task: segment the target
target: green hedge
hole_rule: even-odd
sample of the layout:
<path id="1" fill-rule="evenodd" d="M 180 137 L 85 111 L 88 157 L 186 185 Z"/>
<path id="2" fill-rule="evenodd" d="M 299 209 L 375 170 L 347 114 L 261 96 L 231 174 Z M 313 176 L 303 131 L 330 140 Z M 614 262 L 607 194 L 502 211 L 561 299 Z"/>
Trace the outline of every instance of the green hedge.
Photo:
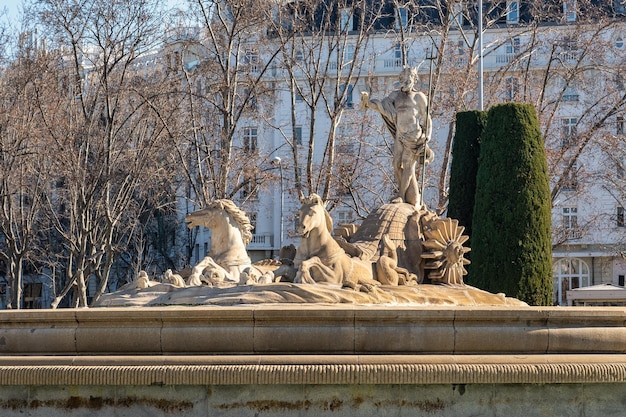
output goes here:
<path id="1" fill-rule="evenodd" d="M 489 110 L 487 122 L 482 137 L 473 218 L 471 280 L 473 285 L 494 293 L 502 292 L 509 296 L 515 297 L 532 305 L 548 305 L 552 303 L 551 236 L 550 232 L 551 212 L 549 182 L 544 145 L 534 107 L 527 104 L 509 103 L 495 106 Z"/>

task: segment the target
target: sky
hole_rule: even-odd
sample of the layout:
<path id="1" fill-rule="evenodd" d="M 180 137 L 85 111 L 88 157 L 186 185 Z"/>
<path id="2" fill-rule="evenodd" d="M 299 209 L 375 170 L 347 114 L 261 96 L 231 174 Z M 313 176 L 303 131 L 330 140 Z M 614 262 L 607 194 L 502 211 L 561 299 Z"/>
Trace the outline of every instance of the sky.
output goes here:
<path id="1" fill-rule="evenodd" d="M 8 19 L 12 24 L 17 25 L 17 19 L 19 19 L 22 6 L 22 0 L 0 0 L 0 12 L 7 10 L 7 15 L 2 15 L 1 21 Z M 168 0 L 170 7 L 184 4 L 186 2 L 183 0 Z"/>
<path id="2" fill-rule="evenodd" d="M 5 8 L 7 10 L 7 14 L 2 16 L 2 21 L 6 21 L 8 19 L 13 24 L 17 25 L 21 8 L 22 0 L 0 0 L 0 12 L 4 12 Z"/>

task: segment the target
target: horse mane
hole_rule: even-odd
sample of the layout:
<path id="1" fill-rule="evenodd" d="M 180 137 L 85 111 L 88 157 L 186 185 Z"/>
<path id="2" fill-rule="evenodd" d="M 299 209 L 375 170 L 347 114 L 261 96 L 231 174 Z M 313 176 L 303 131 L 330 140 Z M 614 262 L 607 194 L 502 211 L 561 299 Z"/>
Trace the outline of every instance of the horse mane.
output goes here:
<path id="1" fill-rule="evenodd" d="M 243 242 L 245 246 L 252 241 L 252 232 L 253 227 L 247 214 L 243 211 L 232 201 L 228 199 L 219 199 L 211 203 L 207 208 L 215 208 L 222 209 L 234 219 L 241 232 Z"/>
<path id="2" fill-rule="evenodd" d="M 333 223 L 332 218 L 326 209 L 326 204 L 318 194 L 314 193 L 306 197 L 302 196 L 300 200 L 303 205 L 321 205 L 324 209 L 325 219 L 327 230 L 332 234 L 333 228 Z"/>

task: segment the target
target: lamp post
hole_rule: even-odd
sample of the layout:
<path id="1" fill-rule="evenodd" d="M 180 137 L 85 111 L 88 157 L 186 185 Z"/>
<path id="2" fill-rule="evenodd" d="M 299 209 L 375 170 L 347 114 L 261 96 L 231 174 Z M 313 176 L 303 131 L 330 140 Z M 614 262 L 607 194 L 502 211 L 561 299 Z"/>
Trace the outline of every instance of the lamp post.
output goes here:
<path id="1" fill-rule="evenodd" d="M 430 116 L 432 100 L 432 93 L 433 62 L 437 57 L 434 53 L 435 44 L 433 44 L 429 49 L 426 57 L 429 61 L 429 81 L 427 101 L 426 111 L 425 132 L 427 134 L 429 127 Z M 427 139 L 424 145 L 424 152 L 422 160 L 421 175 L 420 206 L 423 206 L 425 183 L 426 157 L 426 149 L 427 143 L 430 138 Z"/>
<path id="2" fill-rule="evenodd" d="M 278 166 L 280 175 L 280 226 L 278 244 L 278 252 L 282 248 L 283 234 L 283 221 L 284 201 L 283 172 L 282 161 L 279 156 L 275 156 L 272 160 L 272 164 Z"/>

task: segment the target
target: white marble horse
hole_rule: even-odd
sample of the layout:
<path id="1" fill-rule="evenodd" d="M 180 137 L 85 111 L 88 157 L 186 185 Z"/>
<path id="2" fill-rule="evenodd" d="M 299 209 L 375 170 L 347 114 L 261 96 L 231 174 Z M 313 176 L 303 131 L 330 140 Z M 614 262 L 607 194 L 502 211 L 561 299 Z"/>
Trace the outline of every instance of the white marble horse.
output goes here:
<path id="1" fill-rule="evenodd" d="M 294 267 L 298 270 L 294 282 L 299 283 L 315 283 L 324 282 L 338 284 L 349 288 L 371 290 L 373 286 L 381 284 L 373 279 L 373 271 L 371 262 L 351 257 L 342 249 L 332 236 L 332 220 L 321 198 L 317 194 L 313 194 L 308 197 L 301 197 L 302 205 L 298 215 L 300 220 L 297 231 L 301 239 L 294 261 Z"/>
<path id="2" fill-rule="evenodd" d="M 249 270 L 251 266 L 251 261 L 246 250 L 246 246 L 252 239 L 252 226 L 247 215 L 230 200 L 222 199 L 213 202 L 206 208 L 190 213 L 185 220 L 189 228 L 201 226 L 211 229 L 211 242 L 209 253 L 198 264 L 194 266 L 192 272 L 187 281 L 189 286 L 202 285 L 201 276 L 206 275 L 211 283 L 230 282 L 239 283 L 243 272 Z"/>

